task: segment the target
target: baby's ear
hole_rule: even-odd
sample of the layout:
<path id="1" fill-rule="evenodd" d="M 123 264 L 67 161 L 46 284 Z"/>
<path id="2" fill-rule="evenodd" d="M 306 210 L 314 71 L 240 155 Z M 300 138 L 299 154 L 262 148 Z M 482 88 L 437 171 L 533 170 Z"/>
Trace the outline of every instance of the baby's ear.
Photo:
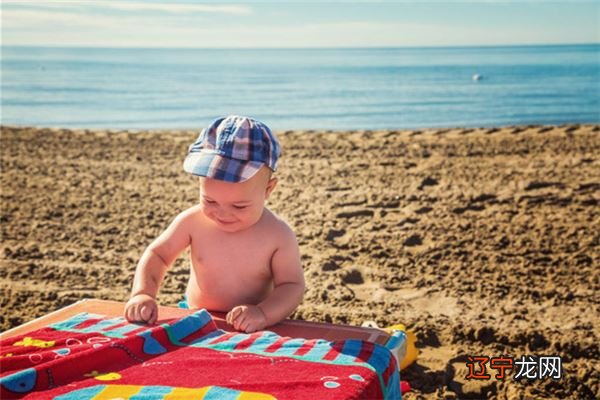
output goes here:
<path id="1" fill-rule="evenodd" d="M 267 198 L 268 199 L 270 195 L 276 186 L 278 181 L 277 178 L 270 178 L 267 184 L 265 198 Z"/>

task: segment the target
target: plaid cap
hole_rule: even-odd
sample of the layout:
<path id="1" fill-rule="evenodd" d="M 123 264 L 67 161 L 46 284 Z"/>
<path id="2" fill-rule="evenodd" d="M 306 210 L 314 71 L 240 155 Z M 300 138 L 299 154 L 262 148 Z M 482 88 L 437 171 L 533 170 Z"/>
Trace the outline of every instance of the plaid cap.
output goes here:
<path id="1" fill-rule="evenodd" d="M 229 182 L 241 182 L 252 178 L 264 164 L 275 172 L 277 161 L 280 155 L 280 146 L 275 136 L 266 125 L 259 121 L 243 116 L 230 115 L 216 120 L 209 126 L 203 129 L 197 139 L 189 148 L 188 153 L 183 165 L 185 171 L 192 174 Z"/>

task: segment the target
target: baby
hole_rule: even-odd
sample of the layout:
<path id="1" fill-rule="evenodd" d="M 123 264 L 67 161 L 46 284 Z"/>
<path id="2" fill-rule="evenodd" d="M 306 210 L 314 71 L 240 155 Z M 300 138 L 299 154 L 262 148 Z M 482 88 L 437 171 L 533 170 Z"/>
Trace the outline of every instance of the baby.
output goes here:
<path id="1" fill-rule="evenodd" d="M 280 152 L 278 141 L 268 127 L 259 121 L 239 116 L 230 116 L 215 120 L 190 147 L 183 166 L 185 171 L 200 177 L 200 203 L 180 213 L 163 233 L 150 244 L 143 254 L 136 268 L 131 297 L 125 307 L 125 317 L 130 321 L 155 323 L 158 318 L 156 296 L 167 269 L 186 248 L 190 247 L 191 272 L 186 291 L 186 298 L 190 308 L 204 308 L 227 313 L 226 319 L 236 330 L 251 332 L 261 330 L 282 320 L 291 314 L 302 300 L 304 289 L 304 279 L 296 237 L 288 225 L 265 207 L 265 203 L 277 184 L 277 179 L 272 177 Z"/>

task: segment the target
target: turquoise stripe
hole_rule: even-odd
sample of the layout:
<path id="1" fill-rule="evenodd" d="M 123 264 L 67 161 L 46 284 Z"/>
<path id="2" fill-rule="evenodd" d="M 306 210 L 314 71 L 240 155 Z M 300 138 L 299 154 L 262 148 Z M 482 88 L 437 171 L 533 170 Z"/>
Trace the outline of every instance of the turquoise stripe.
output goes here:
<path id="1" fill-rule="evenodd" d="M 335 361 L 344 363 L 353 364 L 361 363 L 360 361 L 358 362 L 355 361 L 356 357 L 358 356 L 362 349 L 362 341 L 358 340 L 353 340 L 349 339 L 346 340 L 342 349 L 341 354 L 336 357 Z"/>
<path id="2" fill-rule="evenodd" d="M 281 337 L 273 332 L 268 331 L 264 331 L 250 347 L 246 349 L 247 351 L 258 352 L 264 352 L 265 349 L 273 344 L 277 340 Z"/>
<path id="3" fill-rule="evenodd" d="M 53 399 L 58 400 L 75 400 L 88 399 L 92 399 L 101 392 L 105 389 L 106 385 L 97 385 L 77 390 L 58 396 Z"/>
<path id="4" fill-rule="evenodd" d="M 117 318 L 103 320 L 95 324 L 83 329 L 77 331 L 81 333 L 102 333 L 101 331 L 122 323 L 125 322 L 125 318 L 119 317 Z"/>
<path id="5" fill-rule="evenodd" d="M 133 324 L 128 324 L 116 329 L 106 331 L 104 330 L 122 323 L 126 320 L 120 317 L 104 320 L 105 316 L 96 314 L 85 313 L 81 313 L 73 317 L 58 323 L 50 325 L 50 327 L 56 330 L 81 333 L 99 333 L 105 336 L 117 338 L 124 338 L 126 334 L 134 330 L 138 329 L 143 325 Z M 75 326 L 93 319 L 104 319 L 95 324 L 82 329 L 76 329 Z"/>
<path id="6" fill-rule="evenodd" d="M 222 335 L 226 333 L 225 332 L 221 330 L 217 330 L 211 332 L 206 335 L 196 339 L 190 343 L 189 342 L 189 346 L 198 347 L 207 347 L 206 343 L 205 342 Z"/>
<path id="7" fill-rule="evenodd" d="M 236 400 L 239 396 L 241 394 L 240 391 L 235 390 L 222 387 L 212 386 L 206 393 L 203 398 L 203 400 Z"/>
<path id="8" fill-rule="evenodd" d="M 129 400 L 163 400 L 164 396 L 171 393 L 174 387 L 164 386 L 145 386 L 140 389 L 139 392 L 129 398 Z"/>
<path id="9" fill-rule="evenodd" d="M 4 387 L 10 391 L 18 393 L 25 393 L 31 391 L 35 386 L 38 377 L 37 372 L 34 368 L 27 368 L 12 374 L 0 377 L 0 386 Z"/>
<path id="10" fill-rule="evenodd" d="M 298 349 L 300 347 L 305 343 L 305 339 L 301 339 L 295 338 L 297 339 L 292 339 L 284 343 L 282 347 L 277 350 L 273 353 L 271 354 L 278 356 L 288 356 L 294 354 Z"/>
<path id="11" fill-rule="evenodd" d="M 144 339 L 143 350 L 144 354 L 155 355 L 165 353 L 167 350 L 151 335 L 153 331 L 149 330 L 137 334 Z"/>
<path id="12" fill-rule="evenodd" d="M 299 358 L 313 361 L 320 362 L 327 353 L 331 350 L 331 346 L 329 341 L 324 340 L 318 340 L 314 347 L 310 351 L 304 355 Z"/>
<path id="13" fill-rule="evenodd" d="M 389 381 L 387 387 L 384 388 L 385 399 L 397 399 L 401 400 L 400 378 L 400 374 L 396 368 Z"/>
<path id="14" fill-rule="evenodd" d="M 229 351 L 234 350 L 235 346 L 242 341 L 247 339 L 250 335 L 246 334 L 243 334 L 239 333 L 241 334 L 236 334 L 232 336 L 229 340 L 222 342 L 214 344 L 209 344 L 207 347 L 213 348 L 218 350 L 222 350 Z"/>
<path id="15" fill-rule="evenodd" d="M 380 345 L 376 345 L 372 354 L 368 361 L 368 365 L 369 364 L 380 374 L 384 372 L 387 367 L 392 356 L 391 352 L 385 347 Z"/>
<path id="16" fill-rule="evenodd" d="M 208 323 L 213 321 L 210 315 L 206 310 L 203 309 L 193 314 L 185 317 L 168 326 L 166 329 L 169 337 L 172 343 L 176 344 L 186 337 L 203 328 Z"/>
<path id="17" fill-rule="evenodd" d="M 85 313 L 85 312 L 76 315 L 64 321 L 59 322 L 48 326 L 56 330 L 65 331 L 69 331 L 73 330 L 74 326 L 76 326 L 82 323 L 91 319 L 95 319 L 104 318 L 104 316 L 95 314 Z"/>
<path id="18" fill-rule="evenodd" d="M 342 352 L 345 355 L 351 356 L 355 358 L 359 355 L 363 348 L 363 342 L 359 340 L 356 340 L 350 339 L 345 342 Z"/>
<path id="19" fill-rule="evenodd" d="M 395 330 L 392 334 L 385 345 L 385 347 L 391 350 L 401 345 L 401 343 L 406 341 L 406 336 L 405 332 Z"/>
<path id="20" fill-rule="evenodd" d="M 135 330 L 142 328 L 144 325 L 138 324 L 128 324 L 121 327 L 108 331 L 103 331 L 102 334 L 106 336 L 117 338 L 123 338 L 129 333 Z"/>

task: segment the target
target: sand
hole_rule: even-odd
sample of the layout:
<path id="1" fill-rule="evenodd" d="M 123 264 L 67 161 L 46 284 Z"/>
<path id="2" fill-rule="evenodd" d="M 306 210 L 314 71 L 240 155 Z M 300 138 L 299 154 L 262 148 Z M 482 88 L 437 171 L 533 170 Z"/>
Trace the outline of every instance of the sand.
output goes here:
<path id="1" fill-rule="evenodd" d="M 268 206 L 288 221 L 298 235 L 307 282 L 306 298 L 293 317 L 309 320 L 351 324 L 372 320 L 382 326 L 403 322 L 415 331 L 422 357 L 402 374 L 414 388 L 406 398 L 563 398 L 576 399 L 600 397 L 600 354 L 598 343 L 600 328 L 600 125 L 571 125 L 408 131 L 278 132 L 285 156 L 280 160 L 279 184 Z M 147 244 L 161 232 L 178 212 L 197 202 L 197 182 L 180 168 L 188 145 L 196 138 L 196 132 L 99 131 L 2 127 L 2 192 L 2 246 L 0 276 L 1 306 L 0 327 L 2 331 L 84 298 L 127 300 L 136 262 Z M 528 355 L 560 355 L 563 360 L 564 376 L 558 381 L 501 380 L 467 381 L 467 356 L 497 357 L 503 354 L 518 358 Z M 165 305 L 174 305 L 181 299 L 188 275 L 186 255 L 179 258 L 167 277 L 158 300 Z"/>

